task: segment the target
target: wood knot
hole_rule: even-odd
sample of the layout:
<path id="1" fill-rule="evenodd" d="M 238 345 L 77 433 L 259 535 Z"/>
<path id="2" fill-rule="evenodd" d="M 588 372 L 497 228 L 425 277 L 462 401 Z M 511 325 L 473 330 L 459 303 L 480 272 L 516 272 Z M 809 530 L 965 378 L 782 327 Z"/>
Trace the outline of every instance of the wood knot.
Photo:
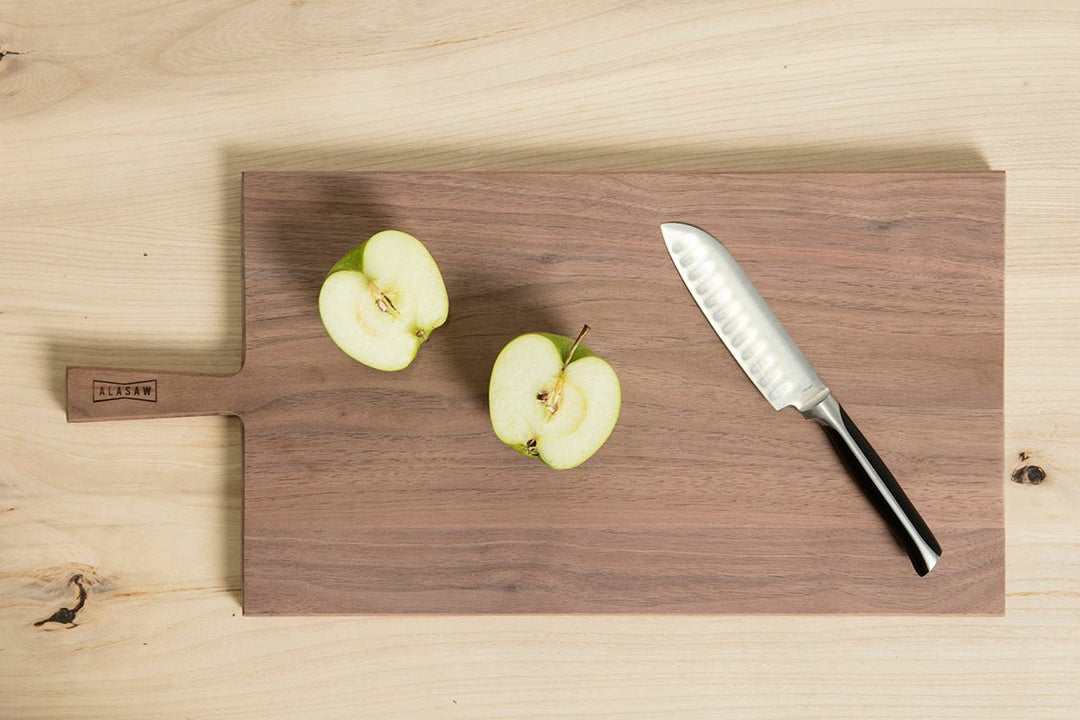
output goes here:
<path id="1" fill-rule="evenodd" d="M 1011 475 L 1011 481 L 1019 484 L 1038 485 L 1042 484 L 1046 478 L 1046 472 L 1039 466 L 1025 462 L 1031 459 L 1031 455 L 1025 451 L 1018 452 L 1018 458 L 1021 463 L 1025 463 L 1014 470 Z"/>
<path id="2" fill-rule="evenodd" d="M 87 597 L 87 590 L 84 584 L 84 578 L 82 574 L 74 574 L 68 582 L 78 587 L 78 596 L 76 604 L 71 608 L 63 607 L 58 610 L 49 617 L 32 624 L 36 627 L 40 627 L 48 623 L 57 623 L 70 628 L 76 627 L 77 623 L 75 621 L 77 613 L 84 607 Z"/>
<path id="3" fill-rule="evenodd" d="M 1046 473 L 1042 468 L 1036 465 L 1025 465 L 1014 470 L 1011 476 L 1012 481 L 1021 484 L 1039 485 L 1043 483 L 1046 478 Z"/>

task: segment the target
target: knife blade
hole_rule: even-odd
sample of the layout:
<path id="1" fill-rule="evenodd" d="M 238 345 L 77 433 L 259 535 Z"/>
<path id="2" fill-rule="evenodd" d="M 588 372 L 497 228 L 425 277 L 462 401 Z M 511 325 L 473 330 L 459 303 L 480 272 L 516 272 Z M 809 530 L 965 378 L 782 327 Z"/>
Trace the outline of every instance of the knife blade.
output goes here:
<path id="1" fill-rule="evenodd" d="M 942 550 L 937 540 L 882 460 L 810 364 L 732 255 L 712 235 L 695 226 L 674 221 L 661 224 L 661 233 L 678 273 L 705 317 L 752 382 L 777 411 L 790 406 L 821 425 L 849 473 L 891 529 L 919 576 L 925 576 L 938 564 Z"/>

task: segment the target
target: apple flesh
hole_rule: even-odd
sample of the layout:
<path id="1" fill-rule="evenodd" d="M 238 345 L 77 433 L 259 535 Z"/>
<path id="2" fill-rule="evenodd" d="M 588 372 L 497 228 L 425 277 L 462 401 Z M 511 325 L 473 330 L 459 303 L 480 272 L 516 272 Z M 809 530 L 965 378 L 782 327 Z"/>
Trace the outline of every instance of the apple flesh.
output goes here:
<path id="1" fill-rule="evenodd" d="M 580 343 L 588 329 L 586 325 L 576 340 L 546 333 L 532 333 L 519 336 L 506 345 L 497 357 L 491 375 L 489 390 L 489 409 L 493 430 L 501 441 L 523 454 L 537 458 L 554 469 L 568 469 L 578 466 L 594 454 L 608 439 L 617 421 L 621 404 L 621 391 L 616 373 L 608 363 Z"/>
<path id="2" fill-rule="evenodd" d="M 416 238 L 404 232 L 388 230 L 376 234 L 349 252 L 331 268 L 323 283 L 319 298 L 319 313 L 326 331 L 339 348 L 359 362 L 378 370 L 395 371 L 407 367 L 416 356 L 419 348 L 447 318 L 449 305 L 447 293 L 439 268 L 425 246 Z"/>

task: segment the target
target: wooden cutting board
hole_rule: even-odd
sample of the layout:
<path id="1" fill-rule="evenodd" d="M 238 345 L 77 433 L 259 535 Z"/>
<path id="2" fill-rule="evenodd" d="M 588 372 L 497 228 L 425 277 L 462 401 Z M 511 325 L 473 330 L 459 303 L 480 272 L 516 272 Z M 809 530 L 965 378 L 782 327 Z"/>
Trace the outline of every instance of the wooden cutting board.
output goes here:
<path id="1" fill-rule="evenodd" d="M 235 413 L 244 427 L 244 610 L 250 614 L 377 613 L 817 613 L 1002 614 L 1004 605 L 1003 456 L 1003 173 L 704 174 L 256 173 L 244 175 L 245 362 L 238 375 L 215 376 L 135 370 L 69 368 L 69 421 Z M 836 457 L 821 429 L 790 409 L 777 414 L 755 390 L 699 313 L 668 258 L 657 226 L 664 220 L 703 226 L 726 244 L 893 472 L 941 542 L 944 558 L 930 575 L 921 579 Z M 555 472 L 503 446 L 490 431 L 486 401 L 488 375 L 499 349 L 517 334 L 539 330 L 573 336 L 586 321 L 592 328 L 587 343 L 617 369 L 623 388 L 622 416 L 609 442 L 578 470 Z M 354 363 L 327 338 L 316 312 L 324 272 L 349 248 L 386 227 L 404 230 L 424 240 L 443 271 L 451 302 L 450 318 L 404 372 L 384 373 Z"/>

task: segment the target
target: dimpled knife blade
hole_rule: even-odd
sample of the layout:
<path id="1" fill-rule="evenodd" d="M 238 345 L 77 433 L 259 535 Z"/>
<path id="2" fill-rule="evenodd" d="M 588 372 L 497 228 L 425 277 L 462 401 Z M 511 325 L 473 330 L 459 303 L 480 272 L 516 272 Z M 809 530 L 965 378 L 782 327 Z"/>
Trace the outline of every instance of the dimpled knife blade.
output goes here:
<path id="1" fill-rule="evenodd" d="M 686 286 L 713 328 L 748 376 L 776 410 L 792 405 L 802 413 L 817 404 L 830 392 L 730 253 L 714 238 L 698 228 L 678 223 L 664 223 L 662 233 L 672 259 Z"/>
<path id="2" fill-rule="evenodd" d="M 934 536 L 881 459 L 818 375 L 731 254 L 710 234 L 692 225 L 671 222 L 661 224 L 661 232 L 669 253 L 682 280 L 713 329 L 763 396 L 778 410 L 790 406 L 822 425 L 830 441 L 849 472 L 892 530 L 919 575 L 925 575 L 936 566 L 941 556 L 941 548 Z"/>

